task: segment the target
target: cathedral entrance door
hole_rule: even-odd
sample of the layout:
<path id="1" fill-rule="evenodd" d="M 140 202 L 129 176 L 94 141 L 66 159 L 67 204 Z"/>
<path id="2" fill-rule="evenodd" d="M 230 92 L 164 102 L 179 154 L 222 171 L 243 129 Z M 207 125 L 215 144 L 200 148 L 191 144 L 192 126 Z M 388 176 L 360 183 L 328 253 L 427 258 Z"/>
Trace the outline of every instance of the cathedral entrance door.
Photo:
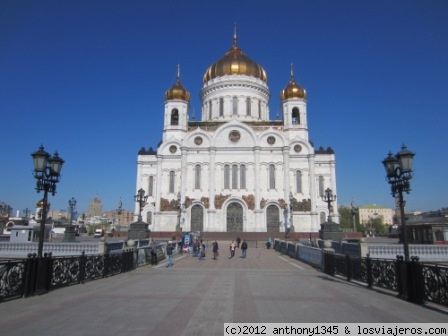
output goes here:
<path id="1" fill-rule="evenodd" d="M 191 210 L 191 231 L 198 231 L 202 232 L 204 227 L 203 221 L 204 215 L 203 207 L 199 205 L 194 205 Z"/>
<path id="2" fill-rule="evenodd" d="M 267 207 L 266 214 L 267 232 L 279 232 L 280 220 L 279 208 L 275 205 L 270 205 Z"/>
<path id="3" fill-rule="evenodd" d="M 243 232 L 243 210 L 242 206 L 238 203 L 231 203 L 227 208 L 227 232 Z"/>

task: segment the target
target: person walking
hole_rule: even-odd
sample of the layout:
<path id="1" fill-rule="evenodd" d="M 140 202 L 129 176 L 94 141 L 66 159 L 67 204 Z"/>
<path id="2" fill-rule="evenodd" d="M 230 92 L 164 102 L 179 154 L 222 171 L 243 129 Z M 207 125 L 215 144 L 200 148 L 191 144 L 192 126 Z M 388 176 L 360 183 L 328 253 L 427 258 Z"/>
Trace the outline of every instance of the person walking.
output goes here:
<path id="1" fill-rule="evenodd" d="M 206 247 L 202 240 L 201 240 L 200 244 L 199 253 L 199 260 L 203 260 L 205 257 Z"/>
<path id="2" fill-rule="evenodd" d="M 151 243 L 151 265 L 156 265 L 158 264 L 157 255 L 157 242 L 153 239 Z"/>
<path id="3" fill-rule="evenodd" d="M 233 239 L 229 247 L 230 251 L 230 255 L 229 259 L 233 258 L 235 254 L 236 244 L 234 240 Z"/>
<path id="4" fill-rule="evenodd" d="M 238 236 L 236 240 L 237 246 L 237 248 L 240 248 L 241 238 Z"/>
<path id="5" fill-rule="evenodd" d="M 212 244 L 213 259 L 216 260 L 217 260 L 217 258 L 219 254 L 219 249 L 217 241 L 215 240 Z"/>
<path id="6" fill-rule="evenodd" d="M 244 239 L 241 245 L 242 256 L 240 257 L 245 258 L 246 258 L 248 245 L 245 239 Z"/>
<path id="7" fill-rule="evenodd" d="M 166 259 L 167 257 L 166 263 L 166 267 L 174 266 L 173 265 L 173 250 L 174 248 L 171 241 L 169 241 L 167 246 L 166 249 Z"/>

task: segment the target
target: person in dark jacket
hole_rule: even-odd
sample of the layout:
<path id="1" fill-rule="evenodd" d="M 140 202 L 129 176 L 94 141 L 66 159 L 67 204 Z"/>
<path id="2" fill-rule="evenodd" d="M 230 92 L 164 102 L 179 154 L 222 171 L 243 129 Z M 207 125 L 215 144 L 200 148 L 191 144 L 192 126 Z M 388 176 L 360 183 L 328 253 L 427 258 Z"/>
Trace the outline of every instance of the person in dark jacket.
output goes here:
<path id="1" fill-rule="evenodd" d="M 247 251 L 248 245 L 245 239 L 244 239 L 241 245 L 242 256 L 240 257 L 245 258 L 246 258 L 247 255 Z"/>
<path id="2" fill-rule="evenodd" d="M 166 261 L 166 267 L 174 266 L 173 265 L 173 252 L 174 248 L 171 241 L 169 241 L 167 246 L 166 249 L 166 256 L 167 260 Z"/>
<path id="3" fill-rule="evenodd" d="M 217 258 L 219 254 L 219 249 L 217 241 L 215 240 L 212 244 L 213 259 L 216 260 L 217 260 Z"/>
<path id="4" fill-rule="evenodd" d="M 237 248 L 240 248 L 241 238 L 238 236 L 236 240 L 237 246 Z"/>
<path id="5" fill-rule="evenodd" d="M 151 265 L 156 265 L 158 264 L 157 255 L 157 242 L 154 240 L 152 240 L 151 247 Z"/>

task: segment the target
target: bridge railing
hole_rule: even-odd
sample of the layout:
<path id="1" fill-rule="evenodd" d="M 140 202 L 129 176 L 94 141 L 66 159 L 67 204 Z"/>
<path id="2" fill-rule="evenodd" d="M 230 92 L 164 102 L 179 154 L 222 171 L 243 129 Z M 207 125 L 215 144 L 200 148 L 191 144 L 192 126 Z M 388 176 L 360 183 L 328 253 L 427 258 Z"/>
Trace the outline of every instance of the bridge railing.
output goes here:
<path id="1" fill-rule="evenodd" d="M 329 252 L 324 252 L 324 272 L 333 276 L 337 275 L 344 277 L 349 281 L 353 280 L 364 283 L 370 288 L 374 286 L 397 292 L 399 297 L 414 303 L 421 304 L 428 302 L 448 306 L 448 267 L 443 265 L 425 263 L 419 262 L 418 257 L 412 257 L 410 261 L 404 261 L 401 255 L 396 260 L 386 259 L 377 259 L 346 256 Z"/>
<path id="2" fill-rule="evenodd" d="M 120 253 L 97 255 L 87 255 L 84 253 L 80 256 L 58 257 L 54 257 L 50 254 L 45 254 L 43 258 L 39 258 L 34 254 L 30 254 L 27 259 L 16 260 L 0 261 L 0 302 L 45 293 L 51 290 L 119 274 L 133 270 L 137 266 L 135 262 L 135 254 L 133 248 Z"/>
<path id="3" fill-rule="evenodd" d="M 274 250 L 319 268 L 328 275 L 345 277 L 347 281 L 355 281 L 367 284 L 368 288 L 377 287 L 397 292 L 399 297 L 417 304 L 423 304 L 427 302 L 448 306 L 448 266 L 434 263 L 420 263 L 418 257 L 411 257 L 411 261 L 404 261 L 402 255 L 394 259 L 384 259 L 346 255 L 335 253 L 333 249 L 308 246 L 292 241 L 286 241 L 275 239 L 274 244 Z"/>

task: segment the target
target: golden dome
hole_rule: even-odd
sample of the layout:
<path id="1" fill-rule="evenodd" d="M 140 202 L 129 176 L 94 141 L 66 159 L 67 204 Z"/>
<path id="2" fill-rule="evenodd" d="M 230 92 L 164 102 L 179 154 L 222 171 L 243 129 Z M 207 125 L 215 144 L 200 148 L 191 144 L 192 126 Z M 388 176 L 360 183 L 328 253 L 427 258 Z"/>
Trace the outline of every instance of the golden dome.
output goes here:
<path id="1" fill-rule="evenodd" d="M 234 75 L 232 74 L 252 76 L 267 82 L 267 76 L 265 70 L 258 64 L 250 58 L 240 49 L 236 43 L 236 36 L 234 36 L 234 45 L 227 51 L 225 55 L 209 67 L 206 71 L 203 78 L 203 83 L 215 78 L 226 75 Z"/>
<path id="2" fill-rule="evenodd" d="M 181 83 L 180 80 L 180 69 L 178 65 L 178 71 L 176 83 L 170 88 L 165 92 L 165 100 L 179 100 L 190 101 L 190 94 L 184 87 Z"/>
<path id="3" fill-rule="evenodd" d="M 40 200 L 36 203 L 36 207 L 39 208 L 43 208 L 44 204 L 48 205 L 47 206 L 47 208 L 50 208 L 50 201 L 49 203 L 47 199 L 46 203 L 44 199 L 42 199 Z"/>
<path id="4" fill-rule="evenodd" d="M 306 90 L 299 85 L 299 84 L 295 82 L 292 68 L 292 64 L 291 66 L 291 77 L 289 82 L 286 87 L 282 91 L 280 95 L 281 100 L 297 98 L 304 99 L 306 98 Z"/>

